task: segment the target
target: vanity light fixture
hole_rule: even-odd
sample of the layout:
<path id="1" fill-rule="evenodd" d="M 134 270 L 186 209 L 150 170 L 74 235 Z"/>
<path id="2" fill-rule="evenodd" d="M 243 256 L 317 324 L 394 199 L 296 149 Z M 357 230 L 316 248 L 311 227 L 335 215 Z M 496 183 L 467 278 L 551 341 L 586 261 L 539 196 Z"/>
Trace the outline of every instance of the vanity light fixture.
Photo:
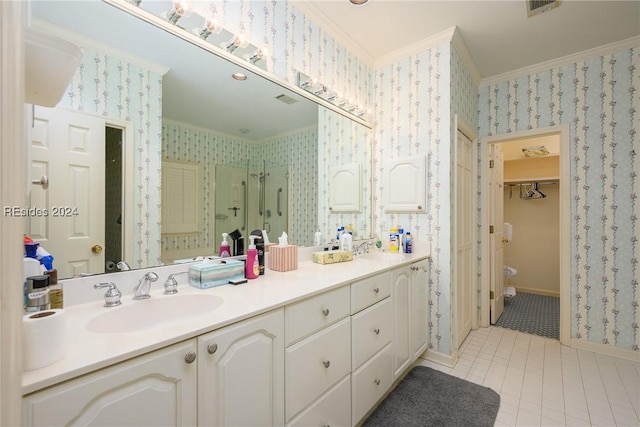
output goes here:
<path id="1" fill-rule="evenodd" d="M 172 10 L 168 13 L 166 12 L 162 13 L 162 18 L 175 25 L 183 17 L 188 16 L 191 12 L 193 7 L 190 1 L 186 0 L 174 0 Z"/>
<path id="2" fill-rule="evenodd" d="M 354 115 L 366 119 L 371 115 L 370 110 L 366 108 L 366 106 L 359 105 L 352 99 L 346 97 L 340 92 L 335 91 L 319 82 L 317 78 L 311 77 L 297 70 L 296 81 L 297 86 L 307 91 Z"/>
<path id="3" fill-rule="evenodd" d="M 252 54 L 248 55 L 245 56 L 248 61 L 252 64 L 256 64 L 259 61 L 266 58 L 268 55 L 268 51 L 266 48 L 262 47 L 255 50 Z"/>
<path id="4" fill-rule="evenodd" d="M 205 19 L 205 24 L 200 28 L 194 28 L 192 32 L 205 41 L 211 34 L 218 34 L 223 31 L 223 27 L 219 21 L 215 17 L 211 16 Z"/>
<path id="5" fill-rule="evenodd" d="M 130 3 L 134 5 L 139 7 L 141 5 L 142 1 L 143 0 L 129 0 L 129 4 Z"/>
<path id="6" fill-rule="evenodd" d="M 363 5 L 369 1 L 367 0 L 348 0 L 353 4 L 357 6 L 362 5 Z"/>
<path id="7" fill-rule="evenodd" d="M 238 72 L 232 74 L 232 78 L 235 80 L 239 81 L 243 81 L 247 80 L 247 76 L 245 74 Z"/>
<path id="8" fill-rule="evenodd" d="M 224 42 L 222 47 L 228 52 L 232 53 L 238 48 L 246 48 L 249 44 L 249 39 L 245 33 L 239 33 L 234 35 L 232 39 L 225 43 Z"/>

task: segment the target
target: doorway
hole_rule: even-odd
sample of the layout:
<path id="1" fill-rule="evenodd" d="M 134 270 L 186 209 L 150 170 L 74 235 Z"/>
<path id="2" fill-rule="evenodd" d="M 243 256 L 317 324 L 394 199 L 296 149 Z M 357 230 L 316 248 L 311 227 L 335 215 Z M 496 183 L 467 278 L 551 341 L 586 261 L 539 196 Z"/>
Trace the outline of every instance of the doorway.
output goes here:
<path id="1" fill-rule="evenodd" d="M 482 269 L 481 325 L 486 326 L 496 323 L 502 313 L 491 312 L 505 303 L 507 307 L 516 300 L 511 296 L 514 287 L 516 296 L 529 294 L 547 297 L 552 296 L 559 298 L 559 336 L 561 343 L 569 343 L 570 317 L 569 292 L 570 280 L 569 189 L 569 126 L 562 125 L 552 127 L 483 138 L 481 145 L 482 164 L 487 165 L 481 174 L 482 229 L 487 231 L 488 238 L 481 239 Z M 553 251 L 546 255 L 552 256 L 557 267 L 549 274 L 556 277 L 555 281 L 537 273 L 545 272 L 543 259 L 538 261 L 532 254 L 533 245 L 543 246 L 546 232 L 557 235 Z M 506 162 L 515 161 L 515 164 L 508 165 L 500 183 L 493 183 L 490 176 L 489 159 L 497 147 L 506 152 Z M 538 157 L 545 161 L 534 161 L 535 167 L 540 167 L 539 163 L 553 159 L 556 163 L 556 167 L 535 173 L 533 166 L 527 166 L 525 160 Z M 490 195 L 492 186 L 500 187 L 500 202 L 494 202 Z M 555 229 L 540 215 L 543 209 L 556 220 Z M 510 151 L 518 152 L 522 158 L 524 148 L 529 148 L 526 159 L 515 159 Z M 557 148 L 550 148 L 552 139 L 557 140 Z M 543 219 L 537 226 L 533 223 L 539 219 Z M 509 275 L 505 269 L 505 265 L 511 269 Z M 537 147 L 540 151 L 529 156 Z M 503 290 L 498 289 L 501 282 L 504 286 Z M 504 257 L 497 256 L 501 250 Z M 526 215 L 518 218 L 523 211 Z M 504 220 L 499 217 L 504 213 Z"/>
<path id="2" fill-rule="evenodd" d="M 123 129 L 112 127 L 107 125 L 105 128 L 105 177 L 104 181 L 105 189 L 105 219 L 104 223 L 105 229 L 105 272 L 109 272 L 118 271 L 118 263 L 123 260 L 122 246 L 123 234 L 122 225 L 123 189 Z"/>

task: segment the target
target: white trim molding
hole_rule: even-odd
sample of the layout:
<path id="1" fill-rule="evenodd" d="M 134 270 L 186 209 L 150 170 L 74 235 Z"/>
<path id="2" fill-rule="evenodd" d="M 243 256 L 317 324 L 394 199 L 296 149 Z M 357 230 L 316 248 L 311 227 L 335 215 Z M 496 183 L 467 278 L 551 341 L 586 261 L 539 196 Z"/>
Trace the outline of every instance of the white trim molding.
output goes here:
<path id="1" fill-rule="evenodd" d="M 562 57 L 551 60 L 538 63 L 531 66 L 522 68 L 512 71 L 494 76 L 482 79 L 479 85 L 479 88 L 493 85 L 504 82 L 513 80 L 548 70 L 572 64 L 594 58 L 640 46 L 640 36 L 636 36 L 631 38 L 615 42 Z"/>
<path id="2" fill-rule="evenodd" d="M 26 206 L 29 168 L 27 168 L 28 145 L 26 141 L 27 123 L 25 119 L 27 112 L 24 102 L 25 97 L 24 18 L 26 11 L 26 2 L 0 1 L 0 195 L 0 203 L 4 211 L 4 206 Z M 23 242 L 23 234 L 26 229 L 26 218 L 1 215 L 0 220 L 0 297 L 2 308 L 0 312 L 0 409 L 0 426 L 21 425 L 22 351 L 22 337 L 23 293 L 21 284 L 24 279 L 22 272 Z"/>
<path id="3" fill-rule="evenodd" d="M 353 38 L 337 26 L 313 4 L 307 1 L 293 0 L 291 4 L 310 19 L 317 24 L 347 50 L 351 52 L 355 55 L 366 65 L 370 68 L 374 66 L 374 57 L 353 40 Z"/>
<path id="4" fill-rule="evenodd" d="M 452 355 L 448 355 L 436 351 L 431 349 L 427 349 L 418 359 L 418 363 L 422 359 L 436 363 L 451 368 L 453 368 L 457 362 L 458 359 L 457 354 L 458 354 L 457 349 Z"/>
<path id="5" fill-rule="evenodd" d="M 593 342 L 572 338 L 569 345 L 574 348 L 590 351 L 601 354 L 626 360 L 632 361 L 637 363 L 639 360 L 638 352 L 632 350 Z"/>
<path id="6" fill-rule="evenodd" d="M 555 126 L 538 128 L 520 132 L 514 132 L 481 138 L 480 156 L 482 165 L 488 164 L 489 154 L 489 148 L 491 144 L 532 137 L 553 134 L 560 134 L 560 204 L 559 208 L 560 260 L 560 344 L 571 345 L 571 308 L 570 293 L 571 279 L 570 246 L 571 242 L 570 219 L 570 127 L 568 123 Z M 481 313 L 480 326 L 487 326 L 489 322 L 489 290 L 490 286 L 489 277 L 489 241 L 480 235 L 482 263 L 481 303 L 482 307 Z M 481 179 L 481 202 L 483 230 L 488 230 L 489 220 L 488 182 L 486 174 L 480 173 Z"/>
<path id="7" fill-rule="evenodd" d="M 453 40 L 456 27 L 454 26 L 428 37 L 409 44 L 402 48 L 376 58 L 375 57 L 373 69 L 379 69 L 397 62 L 408 57 L 451 42 Z M 469 65 L 465 61 L 465 65 Z"/>

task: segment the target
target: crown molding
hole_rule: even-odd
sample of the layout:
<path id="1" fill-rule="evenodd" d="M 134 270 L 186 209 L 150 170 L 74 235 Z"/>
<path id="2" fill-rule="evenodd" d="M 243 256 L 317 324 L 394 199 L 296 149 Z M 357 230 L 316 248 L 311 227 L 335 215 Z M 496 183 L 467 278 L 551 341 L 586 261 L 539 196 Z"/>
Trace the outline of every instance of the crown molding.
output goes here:
<path id="1" fill-rule="evenodd" d="M 466 47 L 458 29 L 456 28 L 453 35 L 452 44 L 461 58 L 472 78 L 477 87 L 480 83 L 482 78 L 475 65 L 469 52 Z"/>
<path id="2" fill-rule="evenodd" d="M 552 69 L 576 63 L 582 61 L 633 48 L 640 46 L 640 36 L 635 36 L 630 38 L 579 52 L 519 69 L 487 78 L 480 80 L 479 88 L 493 85 L 546 71 Z"/>
<path id="3" fill-rule="evenodd" d="M 374 57 L 359 45 L 344 31 L 338 27 L 314 5 L 304 0 L 295 0 L 290 3 L 297 9 L 318 25 L 341 45 L 358 57 L 358 59 L 370 68 L 372 68 L 374 63 Z"/>
<path id="4" fill-rule="evenodd" d="M 168 67 L 151 62 L 142 60 L 138 57 L 131 55 L 107 45 L 96 41 L 74 32 L 52 24 L 38 18 L 32 18 L 31 23 L 33 27 L 49 33 L 63 38 L 77 44 L 81 47 L 92 49 L 105 54 L 114 56 L 131 64 L 133 64 L 157 74 L 163 76 L 169 71 Z"/>
<path id="5" fill-rule="evenodd" d="M 394 63 L 413 55 L 439 46 L 452 41 L 456 28 L 457 27 L 453 26 L 436 34 L 409 44 L 402 48 L 376 58 L 374 64 L 374 69 L 379 69 L 383 67 Z"/>

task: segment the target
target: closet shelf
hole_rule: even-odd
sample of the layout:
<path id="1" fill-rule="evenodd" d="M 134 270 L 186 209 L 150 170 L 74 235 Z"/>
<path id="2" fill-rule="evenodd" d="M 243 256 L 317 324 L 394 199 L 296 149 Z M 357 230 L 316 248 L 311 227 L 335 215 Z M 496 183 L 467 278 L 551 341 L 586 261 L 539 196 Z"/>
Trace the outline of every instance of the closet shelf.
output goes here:
<path id="1" fill-rule="evenodd" d="M 547 183 L 559 183 L 559 176 L 546 176 L 544 177 L 518 178 L 519 179 L 505 179 L 503 182 L 504 185 L 512 185 L 527 184 L 535 182 L 542 184 Z"/>

